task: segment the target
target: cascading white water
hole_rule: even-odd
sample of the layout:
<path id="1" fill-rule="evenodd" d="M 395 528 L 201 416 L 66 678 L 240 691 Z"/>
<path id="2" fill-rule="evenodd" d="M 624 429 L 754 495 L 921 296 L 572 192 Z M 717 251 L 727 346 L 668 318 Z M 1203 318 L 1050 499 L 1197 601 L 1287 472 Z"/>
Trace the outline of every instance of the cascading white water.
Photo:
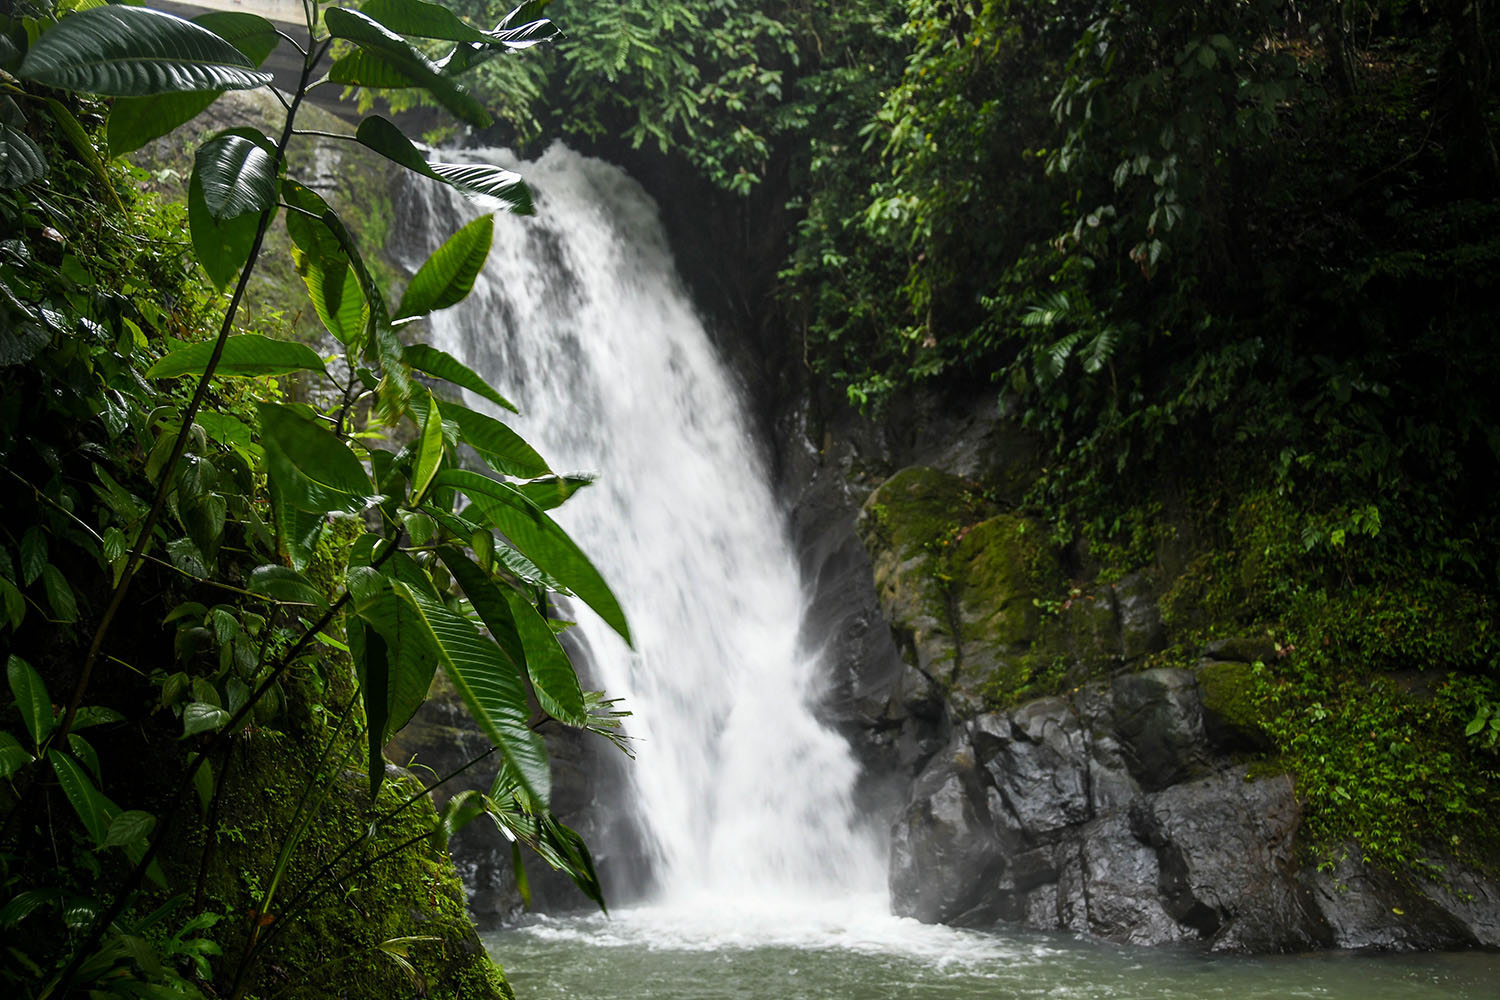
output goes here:
<path id="1" fill-rule="evenodd" d="M 655 854 L 654 878 L 663 903 L 711 899 L 750 907 L 883 893 L 883 867 L 850 804 L 857 769 L 842 738 L 822 727 L 811 713 L 818 665 L 797 643 L 804 596 L 784 523 L 745 417 L 739 390 L 723 368 L 675 271 L 654 205 L 634 181 L 616 168 L 554 145 L 540 160 L 519 166 L 538 199 L 535 218 L 499 214 L 491 258 L 470 299 L 430 321 L 433 343 L 465 360 L 521 407 L 522 418 L 506 418 L 560 471 L 589 471 L 599 479 L 556 513 L 618 594 L 634 632 L 634 652 L 580 607 L 597 678 L 611 695 L 625 696 L 639 759 L 629 768 L 637 806 Z M 429 189 L 435 240 L 475 213 L 476 206 Z M 488 150 L 479 157 L 495 163 L 505 154 Z"/>

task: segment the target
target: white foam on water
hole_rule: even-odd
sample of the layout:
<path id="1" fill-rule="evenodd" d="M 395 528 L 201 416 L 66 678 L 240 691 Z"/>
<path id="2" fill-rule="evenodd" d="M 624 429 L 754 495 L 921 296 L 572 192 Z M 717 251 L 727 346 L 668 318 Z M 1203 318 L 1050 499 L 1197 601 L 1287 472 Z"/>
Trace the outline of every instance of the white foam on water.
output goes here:
<path id="1" fill-rule="evenodd" d="M 1001 966 L 1013 971 L 1018 964 L 1037 964 L 1064 953 L 1050 944 L 918 922 L 888 915 L 884 894 L 801 904 L 791 912 L 787 906 L 728 904 L 726 900 L 706 898 L 694 901 L 677 898 L 665 905 L 630 907 L 606 915 L 533 916 L 510 933 L 552 943 L 578 943 L 601 948 L 628 948 L 655 951 L 727 951 L 760 949 L 835 950 L 874 956 L 894 956 L 942 971 L 982 972 Z"/>

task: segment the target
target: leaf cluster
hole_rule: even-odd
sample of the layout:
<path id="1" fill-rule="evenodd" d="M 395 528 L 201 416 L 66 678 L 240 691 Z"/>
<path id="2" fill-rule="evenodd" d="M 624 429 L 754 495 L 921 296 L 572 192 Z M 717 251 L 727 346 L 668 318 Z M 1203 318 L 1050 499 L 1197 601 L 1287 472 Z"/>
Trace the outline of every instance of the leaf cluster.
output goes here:
<path id="1" fill-rule="evenodd" d="M 374 88 L 420 87 L 460 119 L 482 126 L 489 115 L 454 74 L 556 34 L 537 4 L 524 4 L 485 31 L 421 0 L 374 0 L 360 11 L 307 4 L 307 38 L 297 44 L 254 14 L 208 14 L 192 22 L 140 7 L 94 7 L 57 17 L 3 19 L 5 111 L 0 203 L 11 237 L 0 244 L 0 374 L 6 384 L 0 459 L 11 482 L 0 562 L 8 677 L 20 724 L 0 731 L 6 864 L 0 922 L 28 933 L 0 971 L 37 998 L 88 986 L 127 995 L 197 995 L 194 978 L 236 997 L 247 992 L 268 944 L 331 888 L 373 863 L 360 845 L 433 789 L 420 789 L 278 905 L 287 864 L 334 788 L 329 770 L 361 732 L 371 805 L 382 800 L 386 744 L 423 703 L 435 671 L 443 669 L 500 761 L 499 778 L 482 809 L 447 816 L 391 850 L 444 841 L 458 822 L 483 812 L 533 831 L 522 839 L 604 905 L 586 846 L 550 814 L 551 771 L 537 725 L 548 719 L 618 737 L 618 715 L 583 690 L 549 620 L 550 593 L 576 596 L 629 641 L 629 627 L 605 580 L 548 513 L 588 481 L 559 475 L 488 407 L 515 408 L 459 359 L 410 337 L 413 322 L 464 300 L 488 259 L 493 219 L 483 214 L 444 241 L 393 300 L 378 283 L 338 210 L 287 170 L 298 109 L 327 59 L 325 81 Z M 228 749 L 262 729 L 303 729 L 323 744 L 272 870 L 262 875 L 238 956 L 219 959 L 201 911 L 211 829 L 188 922 L 152 946 L 138 914 L 154 892 L 178 906 L 193 890 L 190 874 L 157 860 L 182 839 L 186 796 L 198 798 L 198 822 L 215 825 Z M 305 65 L 279 134 L 235 126 L 197 147 L 183 225 L 125 213 L 113 158 L 195 117 L 225 90 L 266 85 L 258 66 L 277 44 L 296 44 Z M 268 229 L 278 217 L 334 355 L 235 326 Z M 528 213 L 530 194 L 517 174 L 494 166 L 432 161 L 385 118 L 369 117 L 348 138 L 423 177 Z M 144 783 L 107 772 L 80 728 L 103 725 L 112 750 L 129 753 L 139 732 L 169 770 Z M 70 865 L 49 875 L 38 859 L 59 802 L 72 813 Z M 317 404 L 289 399 L 287 378 L 321 381 Z M 411 39 L 451 43 L 436 61 Z M 72 934 L 47 940 L 47 920 L 61 918 Z M 211 295 L 184 264 L 191 260 L 221 294 Z M 72 95 L 115 95 L 112 109 Z"/>

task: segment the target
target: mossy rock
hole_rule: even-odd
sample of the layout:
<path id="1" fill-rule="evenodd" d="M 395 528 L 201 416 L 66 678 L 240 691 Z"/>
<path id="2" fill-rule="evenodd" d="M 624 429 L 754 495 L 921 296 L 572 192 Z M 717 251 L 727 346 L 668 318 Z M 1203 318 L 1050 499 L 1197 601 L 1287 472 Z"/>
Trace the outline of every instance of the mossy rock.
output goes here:
<path id="1" fill-rule="evenodd" d="M 993 514 L 996 507 L 985 500 L 977 484 L 958 476 L 928 467 L 914 466 L 899 471 L 875 490 L 867 501 L 860 515 L 859 532 L 868 549 L 891 549 L 904 559 L 923 551 L 935 553 L 964 527 Z"/>
<path id="2" fill-rule="evenodd" d="M 977 709 L 1012 704 L 1023 698 L 1051 693 L 1061 685 L 1071 665 L 1067 624 L 1041 606 L 1044 599 L 1064 587 L 1060 571 L 1038 522 L 1010 513 L 992 516 L 964 531 L 955 544 L 951 562 L 958 618 L 960 666 L 954 675 L 954 690 Z"/>
<path id="3" fill-rule="evenodd" d="M 247 934 L 274 935 L 251 973 L 252 991 L 310 1000 L 323 997 L 376 998 L 417 994 L 466 1000 L 492 1000 L 514 996 L 499 969 L 488 959 L 467 914 L 462 887 L 449 857 L 431 848 L 425 836 L 437 822 L 431 801 L 421 797 L 400 813 L 394 811 L 419 787 L 414 779 L 392 768 L 376 802 L 370 802 L 366 775 L 350 768 L 318 776 L 315 747 L 321 742 L 260 729 L 242 739 L 229 766 L 205 882 L 206 907 L 224 915 L 213 935 L 223 949 L 221 977 L 229 975 L 243 953 Z M 264 917 L 254 912 L 275 871 L 280 853 L 299 826 L 299 812 L 306 803 L 313 807 L 304 835 L 293 840 L 284 873 Z M 359 748 L 338 740 L 332 759 Z M 396 814 L 369 836 L 372 820 L 391 813 Z M 331 874 L 325 867 L 347 850 Z M 410 968 L 391 957 L 397 951 Z"/>
<path id="4" fill-rule="evenodd" d="M 1257 681 L 1253 666 L 1248 662 L 1217 661 L 1203 663 L 1195 671 L 1201 692 L 1205 714 L 1205 727 L 1214 743 L 1227 750 L 1256 751 L 1264 752 L 1273 749 L 1273 743 L 1266 729 L 1262 711 L 1255 696 Z"/>

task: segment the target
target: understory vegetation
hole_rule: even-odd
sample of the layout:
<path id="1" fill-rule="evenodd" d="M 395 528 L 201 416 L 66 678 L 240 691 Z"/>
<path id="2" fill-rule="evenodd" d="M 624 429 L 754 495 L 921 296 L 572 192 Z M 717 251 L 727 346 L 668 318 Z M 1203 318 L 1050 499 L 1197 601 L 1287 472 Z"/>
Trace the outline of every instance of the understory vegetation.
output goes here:
<path id="1" fill-rule="evenodd" d="M 301 41 L 248 12 L 209 12 L 190 22 L 140 7 L 34 2 L 0 18 L 0 454 L 5 516 L 0 534 L 0 639 L 10 697 L 0 718 L 0 982 L 19 997 L 511 996 L 477 939 L 445 844 L 458 828 L 483 815 L 505 832 L 524 888 L 523 850 L 569 876 L 598 906 L 604 903 L 587 846 L 550 811 L 551 771 L 539 726 L 556 721 L 616 740 L 620 710 L 580 686 L 550 615 L 549 593 L 572 593 L 629 641 L 629 628 L 607 583 L 547 513 L 588 482 L 559 475 L 495 414 L 515 407 L 459 360 L 420 340 L 421 319 L 464 299 L 489 255 L 494 210 L 531 212 L 530 190 L 516 173 L 491 165 L 430 160 L 391 121 L 371 115 L 347 136 L 308 131 L 297 116 L 315 79 L 368 87 L 422 86 L 459 120 L 482 127 L 490 115 L 408 39 L 446 39 L 455 65 L 470 65 L 548 40 L 557 29 L 529 3 L 482 31 L 418 0 L 379 0 L 358 11 L 307 3 Z M 294 175 L 288 147 L 316 141 L 350 142 L 432 182 L 491 199 L 406 282 L 399 298 L 389 297 L 339 210 Z M 197 117 L 226 91 L 266 87 L 260 64 L 281 44 L 295 48 L 303 69 L 272 128 L 237 124 L 196 145 L 187 187 L 175 204 L 145 193 L 144 174 L 119 158 Z M 423 703 L 440 666 L 492 748 L 464 765 L 493 775 L 487 792 L 464 791 L 436 811 L 431 794 L 452 777 L 389 769 L 384 746 Z M 272 223 L 284 224 L 291 260 L 322 331 L 315 346 L 271 335 L 271 313 L 244 302 Z"/>
<path id="2" fill-rule="evenodd" d="M 1277 651 L 1257 674 L 1263 719 L 1310 807 L 1306 840 L 1327 860 L 1350 850 L 1399 870 L 1436 842 L 1491 857 L 1472 835 L 1493 817 L 1500 784 L 1500 546 L 1500 428 L 1490 390 L 1500 373 L 1494 276 L 1500 253 L 1493 8 L 1466 0 L 1212 0 L 1197 5 L 1130 0 L 1001 0 L 740 4 L 678 0 L 666 4 L 564 3 L 573 36 L 538 61 L 493 63 L 475 85 L 512 98 L 510 142 L 547 132 L 656 151 L 758 207 L 750 217 L 788 220 L 776 284 L 788 359 L 876 419 L 916 392 L 964 406 L 981 397 L 1033 433 L 1043 457 L 1025 509 L 1049 522 L 1063 564 L 1090 581 L 1150 568 L 1164 593 L 1169 645 L 1149 662 L 1193 663 L 1204 641 L 1238 635 L 1269 641 Z M 784 215 L 762 211 L 771 197 L 789 198 Z M 567 93 L 551 118 L 540 95 Z"/>

